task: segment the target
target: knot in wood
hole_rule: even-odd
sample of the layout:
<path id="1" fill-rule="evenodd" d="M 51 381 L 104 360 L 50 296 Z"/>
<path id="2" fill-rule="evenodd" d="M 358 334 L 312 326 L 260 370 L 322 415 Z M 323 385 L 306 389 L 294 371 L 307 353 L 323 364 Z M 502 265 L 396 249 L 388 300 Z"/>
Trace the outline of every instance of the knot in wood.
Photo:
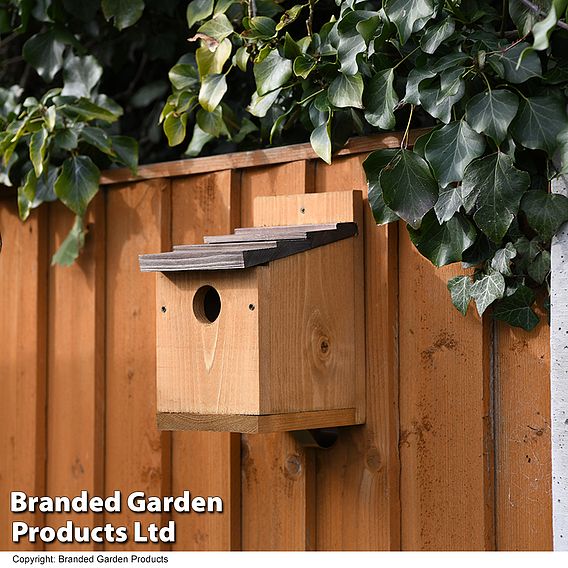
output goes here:
<path id="1" fill-rule="evenodd" d="M 299 455 L 293 454 L 287 457 L 285 464 L 285 473 L 288 478 L 294 479 L 300 476 L 302 470 L 302 466 L 301 461 Z"/>

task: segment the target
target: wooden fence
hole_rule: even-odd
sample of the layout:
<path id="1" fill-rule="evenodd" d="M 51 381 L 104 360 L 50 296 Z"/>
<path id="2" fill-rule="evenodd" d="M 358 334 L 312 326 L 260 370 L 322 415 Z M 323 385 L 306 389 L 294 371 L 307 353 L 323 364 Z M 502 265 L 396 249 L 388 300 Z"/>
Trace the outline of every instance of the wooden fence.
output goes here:
<path id="1" fill-rule="evenodd" d="M 367 424 L 342 430 L 338 443 L 330 450 L 303 449 L 290 434 L 246 435 L 157 431 L 155 415 L 155 275 L 139 273 L 138 254 L 169 249 L 172 244 L 200 242 L 205 234 L 223 234 L 239 226 L 252 226 L 252 201 L 258 195 L 367 189 L 361 163 L 371 149 L 399 144 L 398 135 L 354 140 L 328 167 L 305 145 L 142 167 L 136 181 L 121 169 L 103 177 L 104 191 L 93 201 L 88 215 L 89 235 L 81 258 L 72 268 L 49 267 L 49 260 L 72 224 L 72 216 L 58 203 L 40 209 L 24 224 L 19 221 L 14 197 L 0 199 L 0 225 L 4 246 L 0 259 L 0 549 L 11 549 L 11 522 L 17 518 L 37 525 L 47 521 L 42 515 L 8 515 L 8 491 L 19 489 L 34 495 L 75 495 L 84 489 L 98 495 L 139 490 L 151 495 L 176 495 L 189 488 L 194 495 L 221 495 L 227 508 L 222 515 L 176 514 L 176 550 L 329 550 L 348 549 L 385 550 L 547 550 L 552 546 L 549 404 L 549 327 L 543 324 L 531 333 L 493 323 L 488 316 L 481 322 L 472 308 L 465 319 L 450 305 L 445 283 L 460 267 L 436 269 L 413 249 L 403 226 L 376 227 L 369 209 L 365 218 L 367 398 Z M 83 514 L 69 517 L 80 526 L 168 521 L 168 515 L 122 513 L 109 515 Z M 130 543 L 106 546 L 113 551 L 141 547 Z M 50 526 L 67 521 L 49 516 Z M 47 551 L 65 547 L 45 544 Z"/>

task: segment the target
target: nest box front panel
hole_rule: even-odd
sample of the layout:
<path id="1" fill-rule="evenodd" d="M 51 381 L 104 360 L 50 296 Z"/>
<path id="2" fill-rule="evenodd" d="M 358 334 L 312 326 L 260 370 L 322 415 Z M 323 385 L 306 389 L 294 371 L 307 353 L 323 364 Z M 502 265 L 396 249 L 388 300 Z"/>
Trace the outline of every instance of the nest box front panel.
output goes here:
<path id="1" fill-rule="evenodd" d="M 158 412 L 181 412 L 201 414 L 259 414 L 258 276 L 256 268 L 239 271 L 219 271 L 159 273 L 157 279 L 157 396 Z"/>

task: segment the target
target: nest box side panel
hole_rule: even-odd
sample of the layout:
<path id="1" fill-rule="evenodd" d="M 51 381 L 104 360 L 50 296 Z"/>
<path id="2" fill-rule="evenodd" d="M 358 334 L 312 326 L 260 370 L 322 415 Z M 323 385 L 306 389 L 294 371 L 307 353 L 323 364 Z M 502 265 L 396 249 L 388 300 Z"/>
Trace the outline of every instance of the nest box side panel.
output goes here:
<path id="1" fill-rule="evenodd" d="M 268 412 L 304 410 L 313 404 L 329 409 L 348 408 L 354 409 L 356 425 L 364 422 L 366 401 L 365 368 L 364 255 L 363 208 L 362 192 L 358 190 L 324 193 L 258 197 L 254 204 L 254 226 L 263 226 L 317 223 L 356 222 L 360 230 L 357 236 L 270 264 L 270 285 L 272 298 L 269 327 L 260 321 L 260 334 L 264 338 L 264 329 L 270 330 L 270 370 L 265 374 L 270 380 L 261 382 L 261 409 L 263 414 Z M 288 329 L 288 335 L 282 335 L 278 329 Z"/>
<path id="2" fill-rule="evenodd" d="M 258 311 L 254 309 L 258 302 L 257 269 L 235 271 L 157 274 L 157 404 L 159 413 L 181 412 L 199 414 L 259 414 L 259 366 Z"/>
<path id="3" fill-rule="evenodd" d="M 271 297 L 267 329 L 261 324 L 260 333 L 263 338 L 269 338 L 270 350 L 269 369 L 261 378 L 260 402 L 261 414 L 268 414 L 356 408 L 356 370 L 355 327 L 352 241 L 348 239 L 270 263 L 269 273 Z M 269 286 L 261 281 L 260 291 Z"/>

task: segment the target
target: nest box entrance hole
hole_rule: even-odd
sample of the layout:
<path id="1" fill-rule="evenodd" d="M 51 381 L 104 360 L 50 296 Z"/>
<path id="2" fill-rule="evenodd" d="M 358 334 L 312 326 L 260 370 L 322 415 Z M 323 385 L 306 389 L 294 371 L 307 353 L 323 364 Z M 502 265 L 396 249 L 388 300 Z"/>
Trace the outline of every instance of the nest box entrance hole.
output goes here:
<path id="1" fill-rule="evenodd" d="M 206 285 L 199 288 L 194 295 L 193 304 L 193 309 L 195 317 L 201 322 L 207 324 L 214 323 L 219 317 L 221 310 L 221 299 L 218 291 L 212 285 Z"/>

